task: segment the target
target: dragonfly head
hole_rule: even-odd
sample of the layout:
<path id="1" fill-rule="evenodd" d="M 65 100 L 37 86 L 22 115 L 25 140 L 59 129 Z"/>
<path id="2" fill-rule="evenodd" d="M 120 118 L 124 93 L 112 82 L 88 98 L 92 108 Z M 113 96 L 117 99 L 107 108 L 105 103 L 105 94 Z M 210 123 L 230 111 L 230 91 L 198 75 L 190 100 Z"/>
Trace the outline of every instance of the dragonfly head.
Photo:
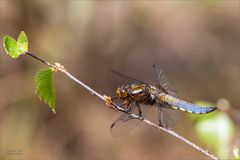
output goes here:
<path id="1" fill-rule="evenodd" d="M 126 85 L 122 85 L 116 89 L 116 94 L 119 98 L 123 99 L 127 99 L 129 95 L 130 86 L 125 84 Z"/>

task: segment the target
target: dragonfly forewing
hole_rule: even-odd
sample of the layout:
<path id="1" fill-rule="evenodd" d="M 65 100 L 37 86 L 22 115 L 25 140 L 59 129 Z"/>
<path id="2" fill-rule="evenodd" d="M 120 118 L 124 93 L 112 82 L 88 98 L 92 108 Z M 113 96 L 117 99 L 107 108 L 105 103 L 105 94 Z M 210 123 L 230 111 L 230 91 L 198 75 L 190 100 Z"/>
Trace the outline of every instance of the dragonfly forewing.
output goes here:
<path id="1" fill-rule="evenodd" d="M 168 77 L 165 73 L 164 71 L 159 68 L 158 67 L 155 63 L 152 67 L 154 75 L 154 76 L 156 83 L 157 87 L 161 90 L 164 89 L 168 94 L 173 96 L 176 97 L 177 97 L 177 95 L 176 90 L 174 86 L 168 78 Z"/>
<path id="2" fill-rule="evenodd" d="M 171 129 L 176 123 L 179 117 L 179 113 L 177 111 L 169 109 L 169 106 L 165 104 L 162 104 L 158 98 L 156 106 L 157 104 L 158 115 L 159 125 L 165 128 Z M 152 67 L 156 83 L 157 87 L 162 91 L 162 90 L 166 92 L 167 92 L 167 94 L 177 97 L 176 89 L 175 88 L 168 78 L 164 71 L 158 68 L 156 64 L 155 63 Z"/>

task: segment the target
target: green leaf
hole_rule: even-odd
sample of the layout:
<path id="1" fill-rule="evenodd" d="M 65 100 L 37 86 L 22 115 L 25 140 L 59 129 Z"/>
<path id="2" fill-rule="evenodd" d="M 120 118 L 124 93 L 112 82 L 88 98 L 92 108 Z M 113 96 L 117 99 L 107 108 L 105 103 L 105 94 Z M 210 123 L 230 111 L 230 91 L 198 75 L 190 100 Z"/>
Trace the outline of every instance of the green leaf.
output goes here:
<path id="1" fill-rule="evenodd" d="M 28 39 L 24 31 L 21 31 L 20 35 L 19 36 L 17 41 L 17 45 L 19 53 L 21 53 L 21 54 L 27 51 L 28 51 Z"/>
<path id="2" fill-rule="evenodd" d="M 11 37 L 9 36 L 4 36 L 3 41 L 3 45 L 7 54 L 11 56 L 12 58 L 17 59 L 19 56 L 20 55 L 25 53 L 28 49 L 28 40 L 26 35 L 24 31 L 21 31 L 20 35 L 19 36 L 17 41 Z"/>
<path id="3" fill-rule="evenodd" d="M 56 113 L 55 108 L 55 92 L 52 80 L 52 70 L 50 69 L 46 69 L 48 70 L 42 70 L 36 73 L 35 78 L 36 93 L 39 95 L 40 100 L 43 100 L 51 109 L 54 113 L 54 114 Z"/>
<path id="4" fill-rule="evenodd" d="M 17 44 L 16 40 L 9 36 L 4 36 L 3 41 L 3 45 L 5 49 L 5 50 L 7 53 L 9 55 L 13 58 L 15 59 L 18 58 L 19 54 L 18 56 L 18 51 Z"/>

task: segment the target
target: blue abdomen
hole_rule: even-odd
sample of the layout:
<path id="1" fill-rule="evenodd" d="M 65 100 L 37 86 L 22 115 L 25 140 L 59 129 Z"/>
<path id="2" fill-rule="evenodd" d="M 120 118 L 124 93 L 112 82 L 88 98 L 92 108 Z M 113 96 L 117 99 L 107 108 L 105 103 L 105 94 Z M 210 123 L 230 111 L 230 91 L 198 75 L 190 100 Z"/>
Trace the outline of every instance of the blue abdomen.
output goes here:
<path id="1" fill-rule="evenodd" d="M 177 102 L 176 107 L 178 107 L 180 111 L 181 110 L 185 111 L 195 114 L 203 114 L 211 112 L 215 110 L 217 108 L 215 107 L 204 107 L 196 105 L 180 100 L 181 101 Z"/>
<path id="2" fill-rule="evenodd" d="M 211 112 L 217 109 L 216 107 L 208 106 L 204 107 L 206 106 L 201 106 L 195 105 L 179 99 L 171 96 L 169 95 L 165 95 L 164 100 L 166 102 L 171 106 L 171 108 L 183 111 L 189 112 L 195 114 L 203 114 Z"/>

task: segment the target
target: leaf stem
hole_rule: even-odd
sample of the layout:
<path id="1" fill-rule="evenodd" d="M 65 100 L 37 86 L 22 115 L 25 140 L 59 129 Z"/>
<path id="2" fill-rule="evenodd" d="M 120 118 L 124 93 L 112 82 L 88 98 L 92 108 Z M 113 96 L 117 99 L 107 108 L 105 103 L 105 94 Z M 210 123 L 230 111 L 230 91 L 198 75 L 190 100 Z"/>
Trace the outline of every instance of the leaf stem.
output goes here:
<path id="1" fill-rule="evenodd" d="M 36 59 L 49 66 L 50 67 L 55 68 L 53 69 L 58 69 L 54 66 L 56 65 L 53 65 L 45 60 L 37 56 L 30 52 L 26 52 L 24 53 Z"/>
<path id="2" fill-rule="evenodd" d="M 87 90 L 93 95 L 96 96 L 108 104 L 108 106 L 113 105 L 111 106 L 115 106 L 111 108 L 122 112 L 129 114 L 128 112 L 118 105 L 111 101 L 109 102 L 107 98 L 106 100 L 106 96 L 100 94 L 78 79 L 75 77 L 65 69 L 62 65 L 60 67 L 58 63 L 52 64 L 45 60 L 37 56 L 30 52 L 26 52 L 24 53 L 38 60 L 52 68 L 63 73 L 68 77 L 83 87 Z M 164 128 L 146 119 L 135 114 L 131 113 L 131 116 L 137 119 L 142 121 L 147 124 L 165 132 L 184 142 L 192 147 L 197 150 L 201 152 L 210 158 L 214 160 L 217 160 L 218 158 L 212 154 L 209 153 L 208 150 L 205 150 L 192 142 L 183 137 L 177 133 L 175 131 Z"/>

